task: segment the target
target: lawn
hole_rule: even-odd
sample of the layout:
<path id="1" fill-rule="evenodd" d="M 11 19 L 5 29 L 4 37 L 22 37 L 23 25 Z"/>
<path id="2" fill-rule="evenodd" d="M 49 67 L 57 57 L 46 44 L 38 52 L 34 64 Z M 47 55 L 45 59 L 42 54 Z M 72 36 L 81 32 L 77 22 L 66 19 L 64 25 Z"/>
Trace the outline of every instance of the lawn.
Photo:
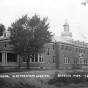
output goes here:
<path id="1" fill-rule="evenodd" d="M 76 84 L 72 83 L 69 84 L 64 86 L 57 87 L 56 85 L 52 85 L 48 84 L 48 81 L 54 77 L 55 72 L 57 72 L 58 71 L 60 75 L 61 74 L 65 74 L 67 72 L 71 72 L 71 70 L 66 71 L 66 70 L 34 70 L 30 71 L 16 72 L 2 73 L 0 75 L 0 88 L 83 88 L 88 87 L 88 83 L 82 83 L 84 84 L 80 83 Z M 4 77 L 5 76 L 7 77 Z"/>
<path id="2" fill-rule="evenodd" d="M 19 85 L 20 87 L 14 87 L 14 88 L 21 88 L 21 86 L 26 85 L 28 86 L 28 88 L 29 88 L 30 85 L 32 85 L 33 87 L 30 87 L 30 88 L 34 88 L 34 86 L 36 86 L 35 88 L 48 88 L 51 87 L 51 88 L 54 88 L 54 86 L 53 85 L 48 85 L 47 82 L 50 79 L 53 78 L 54 74 L 57 70 L 44 70 L 44 71 L 35 71 L 34 69 L 33 71 L 25 71 L 25 72 L 10 72 L 10 73 L 1 73 L 0 76 L 2 78 L 0 79 L 1 83 L 0 86 L 4 86 L 4 88 L 5 88 L 6 85 L 6 88 L 10 88 L 10 86 L 12 87 L 12 86 L 18 86 Z M 25 87 L 22 87 L 22 88 L 27 88 L 26 86 Z M 0 88 L 3 88 L 3 87 L 0 87 Z M 8 85 L 9 87 L 7 87 Z M 6 77 L 3 77 L 6 76 Z M 26 76 L 24 77 L 24 76 Z M 27 84 L 29 84 L 27 85 Z M 8 76 L 8 77 L 7 76 Z M 29 85 L 29 86 L 28 85 Z"/>

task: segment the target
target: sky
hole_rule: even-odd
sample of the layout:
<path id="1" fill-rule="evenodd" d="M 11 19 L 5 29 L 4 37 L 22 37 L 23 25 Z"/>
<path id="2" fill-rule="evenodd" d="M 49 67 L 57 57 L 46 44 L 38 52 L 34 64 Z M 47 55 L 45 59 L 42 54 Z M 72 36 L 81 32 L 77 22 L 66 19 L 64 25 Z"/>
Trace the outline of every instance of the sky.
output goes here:
<path id="1" fill-rule="evenodd" d="M 41 19 L 43 17 L 48 17 L 50 25 L 49 31 L 50 30 L 53 34 L 54 32 L 56 36 L 61 36 L 61 31 L 62 33 L 64 29 L 63 26 L 65 22 L 66 19 L 69 25 L 69 29 L 71 33 L 72 31 L 73 39 L 78 40 L 84 41 L 88 41 L 88 3 L 86 6 L 81 4 L 84 0 L 0 0 L 0 23 L 3 23 L 7 29 L 11 24 L 13 22 L 17 19 L 19 19 L 23 15 L 28 14 L 29 17 L 32 17 L 35 13 L 40 15 Z"/>

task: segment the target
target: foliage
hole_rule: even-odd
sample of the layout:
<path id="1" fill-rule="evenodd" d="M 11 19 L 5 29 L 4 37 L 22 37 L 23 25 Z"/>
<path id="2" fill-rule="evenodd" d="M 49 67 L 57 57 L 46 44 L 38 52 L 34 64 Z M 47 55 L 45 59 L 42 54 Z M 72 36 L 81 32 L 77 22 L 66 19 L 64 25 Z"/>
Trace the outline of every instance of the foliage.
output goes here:
<path id="1" fill-rule="evenodd" d="M 26 83 L 21 82 L 14 85 L 8 82 L 5 82 L 2 78 L 0 81 L 0 88 L 40 88 L 40 87 L 35 85 L 31 85 Z"/>
<path id="2" fill-rule="evenodd" d="M 79 83 L 83 83 L 88 82 L 88 77 L 86 77 L 85 78 L 85 74 L 87 76 L 88 74 L 88 72 L 68 72 L 70 73 L 66 73 L 64 77 L 63 75 L 60 77 L 58 77 L 58 74 L 60 73 L 55 73 L 54 78 L 49 80 L 48 84 L 49 83 L 50 85 L 54 85 L 53 84 L 57 86 L 61 86 L 66 85 L 73 83 L 75 84 Z M 72 75 L 68 77 L 69 76 L 65 76 L 68 75 Z"/>
<path id="3" fill-rule="evenodd" d="M 2 36 L 4 31 L 5 31 L 5 27 L 1 22 L 0 27 L 0 36 Z"/>
<path id="4" fill-rule="evenodd" d="M 32 16 L 32 18 L 29 18 L 27 15 L 23 16 L 11 24 L 11 28 L 10 26 L 9 29 L 7 30 L 9 30 L 11 34 L 10 39 L 11 39 L 10 44 L 14 46 L 12 46 L 12 51 L 15 52 L 15 53 L 25 57 L 27 60 L 31 57 L 33 57 L 39 53 L 45 52 L 44 51 L 44 44 L 46 43 L 50 43 L 48 42 L 52 41 L 52 36 L 54 35 L 50 34 L 52 33 L 48 31 L 49 27 L 48 18 L 43 18 L 42 20 L 39 16 L 39 15 L 34 14 L 36 15 Z"/>
<path id="5" fill-rule="evenodd" d="M 88 2 L 88 0 L 86 0 L 81 3 L 81 4 L 86 6 L 86 5 Z"/>

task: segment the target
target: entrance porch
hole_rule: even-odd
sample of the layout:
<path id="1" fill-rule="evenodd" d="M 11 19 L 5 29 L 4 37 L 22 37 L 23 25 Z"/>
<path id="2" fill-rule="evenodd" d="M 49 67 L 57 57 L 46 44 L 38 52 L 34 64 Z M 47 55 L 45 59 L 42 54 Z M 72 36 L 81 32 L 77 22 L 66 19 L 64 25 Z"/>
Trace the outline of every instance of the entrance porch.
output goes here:
<path id="1" fill-rule="evenodd" d="M 0 52 L 0 66 L 18 66 L 18 61 L 17 57 L 14 53 L 6 52 Z"/>

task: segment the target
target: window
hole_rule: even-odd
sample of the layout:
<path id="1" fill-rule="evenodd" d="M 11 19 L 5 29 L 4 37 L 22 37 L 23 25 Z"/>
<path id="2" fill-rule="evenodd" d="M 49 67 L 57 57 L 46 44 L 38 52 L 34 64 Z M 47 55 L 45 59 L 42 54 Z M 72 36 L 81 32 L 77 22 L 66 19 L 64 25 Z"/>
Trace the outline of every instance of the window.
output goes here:
<path id="1" fill-rule="evenodd" d="M 26 62 L 26 59 L 23 55 L 23 62 Z"/>
<path id="2" fill-rule="evenodd" d="M 41 62 L 41 57 L 39 57 L 39 62 Z"/>
<path id="3" fill-rule="evenodd" d="M 30 63 L 32 60 L 32 58 L 30 58 L 29 61 Z"/>
<path id="4" fill-rule="evenodd" d="M 36 55 L 37 56 L 30 57 L 29 62 L 38 62 L 38 56 Z M 26 59 L 23 55 L 23 62 L 26 62 Z"/>
<path id="5" fill-rule="evenodd" d="M 84 59 L 84 64 L 86 64 L 86 59 Z"/>
<path id="6" fill-rule="evenodd" d="M 69 57 L 68 56 L 64 56 L 64 64 L 68 64 L 69 62 Z"/>
<path id="7" fill-rule="evenodd" d="M 5 43 L 5 48 L 6 46 L 6 41 Z"/>
<path id="8" fill-rule="evenodd" d="M 44 62 L 43 56 L 42 58 L 42 62 Z"/>
<path id="9" fill-rule="evenodd" d="M 69 46 L 69 50 L 70 52 L 72 47 L 70 46 Z"/>
<path id="10" fill-rule="evenodd" d="M 74 65 L 76 62 L 75 57 L 74 59 Z"/>
<path id="11" fill-rule="evenodd" d="M 62 45 L 61 48 L 61 50 L 64 50 L 64 45 Z"/>
<path id="12" fill-rule="evenodd" d="M 88 49 L 87 52 L 88 54 Z"/>
<path id="13" fill-rule="evenodd" d="M 38 56 L 36 54 L 35 58 L 35 62 L 38 62 Z"/>
<path id="14" fill-rule="evenodd" d="M 86 59 L 86 65 L 88 63 L 88 59 Z"/>
<path id="15" fill-rule="evenodd" d="M 66 65 L 66 57 L 64 55 L 64 62 Z"/>
<path id="16" fill-rule="evenodd" d="M 68 65 L 69 61 L 69 57 L 66 57 L 66 62 Z"/>
<path id="17" fill-rule="evenodd" d="M 79 48 L 79 53 L 81 53 L 81 50 Z"/>
<path id="18" fill-rule="evenodd" d="M 69 57 L 67 57 L 67 63 L 69 63 Z"/>
<path id="19" fill-rule="evenodd" d="M 66 45 L 65 50 L 68 50 L 68 46 L 67 47 Z"/>
<path id="20" fill-rule="evenodd" d="M 74 58 L 74 64 L 77 64 L 77 58 Z"/>
<path id="21" fill-rule="evenodd" d="M 37 55 L 30 58 L 29 61 L 30 62 L 44 62 L 44 57 L 41 53 L 40 55 L 37 56 Z M 23 62 L 26 62 L 26 58 L 24 56 L 23 58 Z"/>
<path id="22" fill-rule="evenodd" d="M 87 64 L 87 59 L 84 59 L 84 64 Z"/>
<path id="23" fill-rule="evenodd" d="M 44 58 L 42 54 L 40 54 L 39 56 L 38 54 L 39 62 L 44 62 Z"/>
<path id="24" fill-rule="evenodd" d="M 6 37 L 6 33 L 4 33 L 4 37 Z"/>
<path id="25" fill-rule="evenodd" d="M 80 64 L 82 64 L 82 58 L 80 58 L 79 61 Z"/>
<path id="26" fill-rule="evenodd" d="M 79 59 L 77 59 L 77 63 L 79 64 Z"/>
<path id="27" fill-rule="evenodd" d="M 55 63 L 55 56 L 53 56 L 53 63 Z"/>
<path id="28" fill-rule="evenodd" d="M 83 52 L 83 49 L 79 49 L 79 53 L 83 53 L 84 52 L 85 54 L 85 48 Z"/>
<path id="29" fill-rule="evenodd" d="M 74 64 L 77 64 L 77 58 L 74 59 Z"/>
<path id="30" fill-rule="evenodd" d="M 30 62 L 38 62 L 38 56 L 36 54 L 34 57 L 33 55 L 30 59 Z"/>
<path id="31" fill-rule="evenodd" d="M 81 53 L 83 53 L 83 50 L 81 48 Z"/>
<path id="32" fill-rule="evenodd" d="M 32 57 L 31 62 L 35 62 L 35 57 Z"/>
<path id="33" fill-rule="evenodd" d="M 55 45 L 53 45 L 53 51 L 55 49 Z"/>
<path id="34" fill-rule="evenodd" d="M 26 59 L 23 55 L 23 62 L 26 62 Z M 29 61 L 30 63 L 32 60 L 32 58 L 30 58 Z"/>
<path id="35" fill-rule="evenodd" d="M 47 50 L 47 55 L 49 55 L 49 47 Z"/>
<path id="36" fill-rule="evenodd" d="M 4 41 L 3 46 L 6 47 L 6 42 L 5 43 Z"/>
<path id="37" fill-rule="evenodd" d="M 78 48 L 76 48 L 76 52 L 78 52 Z"/>
<path id="38" fill-rule="evenodd" d="M 65 57 L 66 63 L 67 64 L 68 60 L 67 62 L 67 57 Z"/>

